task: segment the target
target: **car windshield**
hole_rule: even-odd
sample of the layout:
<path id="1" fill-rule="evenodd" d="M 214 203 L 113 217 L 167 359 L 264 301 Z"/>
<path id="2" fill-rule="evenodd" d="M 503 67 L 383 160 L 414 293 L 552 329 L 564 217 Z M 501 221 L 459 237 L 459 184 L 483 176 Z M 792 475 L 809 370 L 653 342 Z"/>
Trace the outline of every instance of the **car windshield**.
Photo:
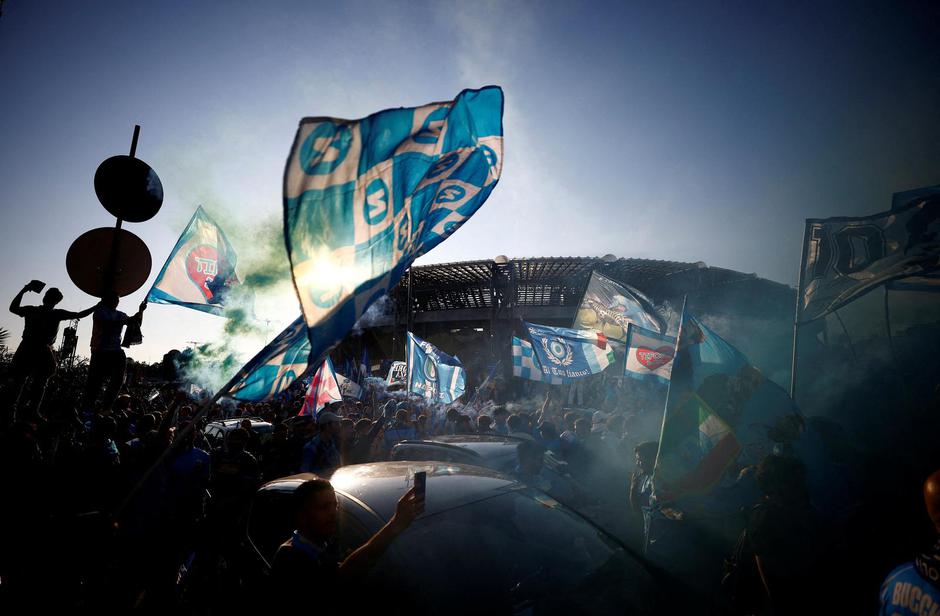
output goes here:
<path id="1" fill-rule="evenodd" d="M 520 489 L 417 520 L 394 544 L 393 548 L 370 575 L 377 582 L 381 579 L 389 592 L 405 592 L 421 613 L 448 613 L 460 606 L 459 612 L 548 614 L 577 612 L 606 613 L 644 613 L 644 606 L 651 598 L 649 575 L 640 563 L 626 555 L 621 547 L 600 531 L 550 497 L 531 489 Z"/>

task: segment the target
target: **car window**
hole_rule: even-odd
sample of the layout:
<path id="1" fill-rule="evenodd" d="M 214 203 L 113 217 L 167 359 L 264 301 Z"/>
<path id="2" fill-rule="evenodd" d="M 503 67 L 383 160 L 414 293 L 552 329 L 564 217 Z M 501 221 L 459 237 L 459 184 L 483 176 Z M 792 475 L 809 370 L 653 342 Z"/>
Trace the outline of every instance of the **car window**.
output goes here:
<path id="1" fill-rule="evenodd" d="M 419 613 L 446 613 L 449 606 L 460 605 L 462 611 L 486 613 L 617 613 L 646 612 L 654 594 L 650 577 L 641 564 L 627 555 L 616 542 L 553 499 L 527 488 L 419 519 L 394 542 L 393 547 L 380 561 L 369 577 L 407 593 L 409 602 L 417 602 Z"/>

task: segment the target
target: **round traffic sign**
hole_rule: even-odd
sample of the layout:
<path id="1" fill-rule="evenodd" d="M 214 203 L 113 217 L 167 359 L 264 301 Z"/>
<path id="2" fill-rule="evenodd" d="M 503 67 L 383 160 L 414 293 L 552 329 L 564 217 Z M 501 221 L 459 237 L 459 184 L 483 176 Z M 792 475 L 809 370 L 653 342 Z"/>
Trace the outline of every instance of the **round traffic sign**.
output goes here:
<path id="1" fill-rule="evenodd" d="M 161 181 L 154 170 L 142 160 L 125 155 L 119 155 L 108 158 L 101 163 L 95 173 L 94 182 L 95 191 L 99 200 L 106 210 L 117 218 L 131 222 L 143 222 L 150 219 L 159 211 L 163 201 L 163 189 Z"/>
<path id="2" fill-rule="evenodd" d="M 140 288 L 146 281 L 151 271 L 152 261 L 150 252 L 143 240 L 127 230 L 106 227 L 91 230 L 78 237 L 69 248 L 66 259 L 66 269 L 73 283 L 84 292 L 95 297 L 102 297 L 107 289 L 109 277 L 111 288 L 121 296 L 129 295 Z M 112 257 L 112 247 L 116 237 L 118 242 Z"/>

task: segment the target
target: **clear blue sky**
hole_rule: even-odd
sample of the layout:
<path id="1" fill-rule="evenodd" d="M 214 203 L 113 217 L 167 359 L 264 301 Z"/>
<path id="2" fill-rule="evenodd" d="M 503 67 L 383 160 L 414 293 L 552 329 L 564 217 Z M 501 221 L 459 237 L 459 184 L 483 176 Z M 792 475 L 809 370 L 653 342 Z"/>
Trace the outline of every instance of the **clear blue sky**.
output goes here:
<path id="1" fill-rule="evenodd" d="M 253 224 L 280 218 L 283 165 L 300 118 L 314 114 L 357 118 L 380 109 L 450 99 L 463 88 L 499 83 L 506 93 L 504 177 L 486 205 L 453 237 L 422 259 L 423 263 L 507 256 L 604 255 L 707 262 L 795 285 L 803 218 L 874 213 L 889 208 L 891 192 L 940 182 L 940 16 L 936 3 L 572 2 L 190 2 L 6 0 L 0 20 L 0 260 L 0 298 L 5 303 L 28 279 L 39 278 L 64 290 L 64 307 L 80 309 L 95 302 L 72 286 L 63 266 L 70 242 L 87 229 L 114 224 L 95 198 L 92 181 L 98 162 L 127 150 L 134 123 L 143 125 L 138 155 L 157 169 L 167 193 L 162 211 L 150 222 L 126 225 L 148 243 L 155 262 L 151 281 L 122 304 L 127 310 L 139 303 L 196 205 L 203 202 L 250 237 Z M 136 359 L 157 360 L 167 349 L 219 336 L 221 319 L 174 307 L 152 306 L 145 321 L 145 343 L 130 353 Z M 288 292 L 267 309 L 275 327 L 299 312 Z M 19 338 L 22 321 L 3 309 L 0 324 Z M 82 323 L 80 352 L 87 354 L 90 323 Z"/>

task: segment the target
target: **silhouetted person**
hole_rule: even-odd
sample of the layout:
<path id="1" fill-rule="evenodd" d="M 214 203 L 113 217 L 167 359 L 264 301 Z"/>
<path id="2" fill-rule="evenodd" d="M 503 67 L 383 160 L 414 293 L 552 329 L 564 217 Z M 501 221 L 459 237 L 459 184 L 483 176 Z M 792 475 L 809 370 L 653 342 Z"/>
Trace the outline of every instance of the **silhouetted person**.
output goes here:
<path id="1" fill-rule="evenodd" d="M 110 292 L 103 297 L 100 305 L 94 309 L 91 343 L 91 357 L 87 382 L 83 398 L 82 407 L 86 410 L 93 409 L 97 401 L 101 385 L 107 380 L 107 385 L 102 403 L 102 409 L 110 409 L 116 398 L 123 384 L 126 366 L 126 357 L 121 347 L 122 328 L 133 320 L 139 323 L 146 308 L 146 301 L 140 303 L 138 312 L 131 317 L 117 309 L 119 298 L 118 293 Z"/>
<path id="2" fill-rule="evenodd" d="M 879 614 L 890 615 L 898 614 L 902 616 L 940 613 L 940 469 L 928 476 L 923 489 L 926 508 L 936 533 L 931 544 L 915 556 L 914 560 L 900 565 L 891 572 L 883 583 L 880 594 L 881 608 Z"/>
<path id="3" fill-rule="evenodd" d="M 83 318 L 94 311 L 97 305 L 80 312 L 75 312 L 54 308 L 64 298 L 58 288 L 50 288 L 45 294 L 40 306 L 21 306 L 21 301 L 24 294 L 31 291 L 39 293 L 45 285 L 41 281 L 33 280 L 25 286 L 14 298 L 10 306 L 11 312 L 26 319 L 21 342 L 12 360 L 11 375 L 14 381 L 17 395 L 13 404 L 14 409 L 21 398 L 25 394 L 23 409 L 27 414 L 36 415 L 40 406 L 47 382 L 56 371 L 56 359 L 53 348 L 61 321 Z"/>

